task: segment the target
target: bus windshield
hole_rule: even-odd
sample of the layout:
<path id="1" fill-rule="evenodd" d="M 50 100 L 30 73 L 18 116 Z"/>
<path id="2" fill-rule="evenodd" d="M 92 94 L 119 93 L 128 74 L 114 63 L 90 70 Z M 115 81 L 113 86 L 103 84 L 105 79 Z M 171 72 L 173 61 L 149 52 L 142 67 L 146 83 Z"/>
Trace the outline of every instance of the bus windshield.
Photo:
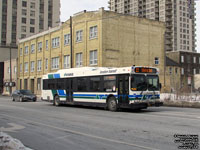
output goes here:
<path id="1" fill-rule="evenodd" d="M 147 75 L 148 89 L 150 91 L 154 91 L 159 90 L 159 77 L 156 75 Z"/>
<path id="2" fill-rule="evenodd" d="M 148 89 L 150 91 L 154 91 L 159 90 L 159 79 L 158 75 L 146 75 L 148 76 L 142 75 L 138 75 L 138 74 L 136 75 L 132 75 L 131 78 L 131 90 L 134 91 L 146 91 Z"/>
<path id="3" fill-rule="evenodd" d="M 145 75 L 132 75 L 131 80 L 131 89 L 134 91 L 143 91 L 147 90 L 147 86 L 146 77 Z"/>

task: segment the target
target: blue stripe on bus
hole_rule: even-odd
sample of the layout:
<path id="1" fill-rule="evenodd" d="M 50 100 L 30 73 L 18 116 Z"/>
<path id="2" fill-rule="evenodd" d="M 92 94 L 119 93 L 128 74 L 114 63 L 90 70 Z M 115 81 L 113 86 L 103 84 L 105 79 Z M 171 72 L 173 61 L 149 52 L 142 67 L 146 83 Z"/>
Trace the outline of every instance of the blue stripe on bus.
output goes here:
<path id="1" fill-rule="evenodd" d="M 63 91 L 65 90 L 57 90 L 60 97 L 61 96 L 66 96 L 65 92 Z"/>
<path id="2" fill-rule="evenodd" d="M 54 78 L 60 78 L 60 74 L 54 74 Z"/>

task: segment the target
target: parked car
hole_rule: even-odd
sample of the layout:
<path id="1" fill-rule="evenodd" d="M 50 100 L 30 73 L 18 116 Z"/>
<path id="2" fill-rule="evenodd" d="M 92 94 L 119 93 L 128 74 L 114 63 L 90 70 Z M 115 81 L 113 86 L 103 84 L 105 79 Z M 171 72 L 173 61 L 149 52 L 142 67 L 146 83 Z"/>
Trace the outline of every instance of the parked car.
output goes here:
<path id="1" fill-rule="evenodd" d="M 37 99 L 36 95 L 34 94 L 29 90 L 17 90 L 13 92 L 12 95 L 12 100 L 15 101 L 21 101 L 19 102 L 28 101 L 34 101 L 34 103 Z"/>

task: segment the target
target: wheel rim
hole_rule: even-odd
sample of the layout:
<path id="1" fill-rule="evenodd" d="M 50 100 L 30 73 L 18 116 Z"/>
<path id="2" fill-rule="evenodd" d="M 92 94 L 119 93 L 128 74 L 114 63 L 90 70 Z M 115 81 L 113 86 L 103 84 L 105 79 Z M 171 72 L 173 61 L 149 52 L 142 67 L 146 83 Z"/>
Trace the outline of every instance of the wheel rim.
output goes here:
<path id="1" fill-rule="evenodd" d="M 113 100 L 110 102 L 110 106 L 112 109 L 116 107 L 116 105 L 114 101 Z"/>

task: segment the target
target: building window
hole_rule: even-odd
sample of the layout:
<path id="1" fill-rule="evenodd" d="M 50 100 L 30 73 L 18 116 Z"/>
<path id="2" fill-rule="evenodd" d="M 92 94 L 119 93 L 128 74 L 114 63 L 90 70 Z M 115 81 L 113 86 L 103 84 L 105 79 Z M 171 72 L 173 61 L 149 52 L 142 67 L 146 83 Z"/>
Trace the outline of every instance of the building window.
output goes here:
<path id="1" fill-rule="evenodd" d="M 35 11 L 30 11 L 30 15 L 31 17 L 35 17 Z"/>
<path id="2" fill-rule="evenodd" d="M 38 78 L 37 81 L 37 90 L 41 90 L 41 78 Z"/>
<path id="3" fill-rule="evenodd" d="M 35 28 L 34 27 L 30 27 L 30 33 L 34 33 L 35 32 Z"/>
<path id="4" fill-rule="evenodd" d="M 90 31 L 89 36 L 90 34 L 90 39 L 97 38 L 98 34 L 98 32 L 97 28 L 98 30 L 97 26 L 92 26 L 94 27 L 90 27 Z"/>
<path id="5" fill-rule="evenodd" d="M 37 63 L 37 71 L 41 71 L 42 69 L 42 60 L 38 60 Z"/>
<path id="6" fill-rule="evenodd" d="M 175 68 L 175 72 L 177 75 L 178 72 L 178 68 Z"/>
<path id="7" fill-rule="evenodd" d="M 157 57 L 155 57 L 155 65 L 158 65 L 159 63 L 159 58 Z"/>
<path id="8" fill-rule="evenodd" d="M 59 69 L 59 57 L 54 57 L 53 59 L 52 57 L 51 65 L 51 69 Z"/>
<path id="9" fill-rule="evenodd" d="M 25 46 L 24 54 L 27 55 L 29 50 L 28 51 L 28 46 Z"/>
<path id="10" fill-rule="evenodd" d="M 181 74 L 184 75 L 184 68 L 181 68 Z"/>
<path id="11" fill-rule="evenodd" d="M 22 1 L 22 7 L 27 7 L 27 2 L 26 1 Z"/>
<path id="12" fill-rule="evenodd" d="M 65 55 L 64 58 L 64 68 L 69 68 L 70 66 L 70 56 L 69 55 Z"/>
<path id="13" fill-rule="evenodd" d="M 38 52 L 41 52 L 42 50 L 42 42 L 39 42 L 38 45 Z"/>
<path id="14" fill-rule="evenodd" d="M 170 76 L 172 73 L 172 68 L 170 66 L 169 71 Z"/>
<path id="15" fill-rule="evenodd" d="M 21 29 L 22 32 L 26 32 L 26 26 L 22 26 Z"/>
<path id="16" fill-rule="evenodd" d="M 65 36 L 64 34 L 64 45 L 69 45 L 70 43 L 70 34 L 66 34 Z"/>
<path id="17" fill-rule="evenodd" d="M 24 72 L 27 73 L 28 71 L 28 62 L 25 62 L 24 65 Z"/>
<path id="18" fill-rule="evenodd" d="M 184 56 L 181 56 L 181 63 L 184 63 Z"/>
<path id="19" fill-rule="evenodd" d="M 22 15 L 26 16 L 27 14 L 27 10 L 26 9 L 22 9 Z"/>
<path id="20" fill-rule="evenodd" d="M 193 63 L 196 63 L 196 57 L 194 55 L 193 59 Z"/>
<path id="21" fill-rule="evenodd" d="M 81 67 L 82 65 L 82 53 L 77 53 L 76 56 L 76 67 Z"/>
<path id="22" fill-rule="evenodd" d="M 26 24 L 26 18 L 22 18 L 22 23 Z"/>
<path id="23" fill-rule="evenodd" d="M 26 34 L 21 34 L 21 39 L 25 38 L 26 36 Z"/>
<path id="24" fill-rule="evenodd" d="M 36 9 L 35 8 L 35 3 L 31 2 L 30 4 L 30 8 Z"/>
<path id="25" fill-rule="evenodd" d="M 17 74 L 17 66 L 14 66 L 14 74 Z"/>
<path id="26" fill-rule="evenodd" d="M 35 44 L 32 44 L 31 47 L 31 53 L 34 53 L 35 51 Z"/>
<path id="27" fill-rule="evenodd" d="M 90 65 L 97 65 L 98 60 L 97 57 L 97 50 L 92 50 L 94 51 L 90 51 Z"/>
<path id="28" fill-rule="evenodd" d="M 30 23 L 31 25 L 35 25 L 35 19 L 30 19 Z"/>
<path id="29" fill-rule="evenodd" d="M 194 76 L 196 73 L 196 69 L 194 67 L 193 72 Z"/>
<path id="30" fill-rule="evenodd" d="M 60 46 L 59 45 L 60 38 L 58 37 L 54 38 L 52 40 L 52 48 L 56 48 Z"/>
<path id="31" fill-rule="evenodd" d="M 46 57 L 45 62 L 45 69 L 48 70 L 48 59 Z"/>
<path id="32" fill-rule="evenodd" d="M 81 42 L 82 41 L 83 31 L 84 30 L 80 30 L 76 32 L 76 42 Z"/>
<path id="33" fill-rule="evenodd" d="M 31 61 L 31 72 L 34 72 L 35 68 L 35 62 L 33 61 Z"/>
<path id="34" fill-rule="evenodd" d="M 48 50 L 48 40 L 46 40 L 46 50 Z"/>
<path id="35" fill-rule="evenodd" d="M 9 71 L 6 73 L 10 74 L 10 68 L 9 66 L 7 71 Z"/>
<path id="36" fill-rule="evenodd" d="M 20 72 L 22 72 L 22 62 L 20 65 Z"/>
<path id="37" fill-rule="evenodd" d="M 20 56 L 22 56 L 22 48 L 20 48 Z"/>

